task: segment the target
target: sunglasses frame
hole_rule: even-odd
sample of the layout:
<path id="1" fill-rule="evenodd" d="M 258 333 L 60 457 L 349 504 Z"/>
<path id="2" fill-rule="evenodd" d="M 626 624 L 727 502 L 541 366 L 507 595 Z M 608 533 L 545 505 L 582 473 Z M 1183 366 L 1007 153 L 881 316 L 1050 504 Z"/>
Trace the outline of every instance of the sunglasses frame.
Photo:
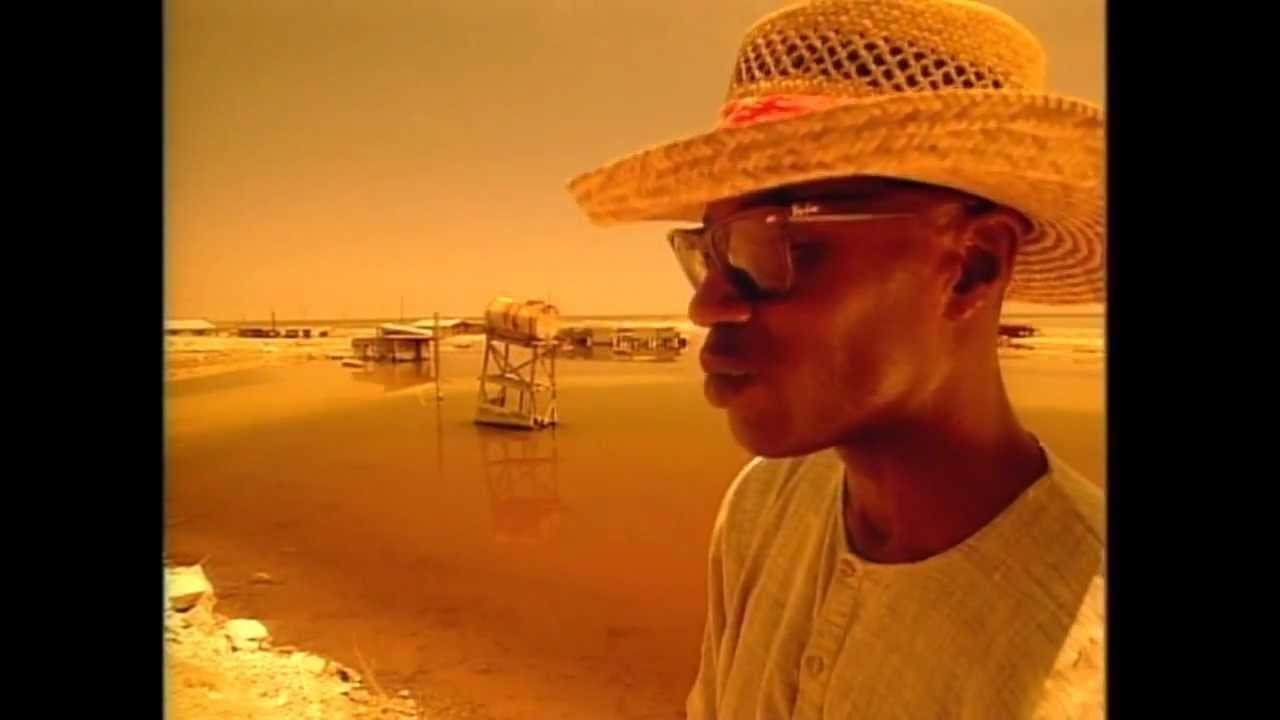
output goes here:
<path id="1" fill-rule="evenodd" d="M 803 202 L 786 205 L 769 205 L 752 207 L 733 214 L 715 223 L 696 228 L 672 229 L 667 236 L 668 242 L 687 278 L 696 291 L 704 281 L 712 266 L 725 274 L 744 297 L 751 299 L 777 298 L 786 295 L 794 286 L 794 270 L 791 257 L 792 238 L 787 231 L 788 226 L 796 224 L 850 222 L 861 222 L 884 219 L 918 217 L 918 213 L 890 212 L 868 212 L 849 202 Z M 779 287 L 766 289 L 750 271 L 731 263 L 731 234 L 733 225 L 753 221 L 776 227 L 777 256 L 785 277 Z M 694 258 L 699 256 L 706 267 L 700 280 L 696 276 L 699 270 Z M 681 244 L 688 246 L 687 252 L 682 249 Z"/>

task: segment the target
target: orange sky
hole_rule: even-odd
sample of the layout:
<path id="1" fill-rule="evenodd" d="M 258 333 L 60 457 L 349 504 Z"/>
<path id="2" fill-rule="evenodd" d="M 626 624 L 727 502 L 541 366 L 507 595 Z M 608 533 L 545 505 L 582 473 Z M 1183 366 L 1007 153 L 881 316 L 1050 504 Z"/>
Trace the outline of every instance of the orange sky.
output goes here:
<path id="1" fill-rule="evenodd" d="M 681 313 L 691 292 L 661 239 L 666 224 L 595 229 L 577 210 L 563 185 L 573 175 L 633 150 L 706 130 L 713 123 L 741 35 L 755 18 L 781 5 L 774 0 L 170 0 L 166 7 L 166 315 L 229 320 L 266 318 L 273 307 L 281 319 L 398 316 L 403 295 L 407 315 L 478 315 L 494 294 L 550 298 L 566 314 Z M 1101 103 L 1103 95 L 1103 0 L 993 0 L 1039 34 L 1048 52 L 1051 89 Z"/>

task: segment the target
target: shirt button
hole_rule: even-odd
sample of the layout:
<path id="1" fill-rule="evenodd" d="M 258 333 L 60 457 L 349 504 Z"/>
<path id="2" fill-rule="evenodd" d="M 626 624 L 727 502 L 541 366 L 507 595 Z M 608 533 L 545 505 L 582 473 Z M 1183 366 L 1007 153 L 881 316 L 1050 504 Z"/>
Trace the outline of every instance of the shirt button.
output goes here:
<path id="1" fill-rule="evenodd" d="M 842 578 L 847 579 L 851 579 L 856 575 L 857 571 L 856 567 L 852 560 L 846 558 L 839 561 L 839 573 Z"/>
<path id="2" fill-rule="evenodd" d="M 805 658 L 804 663 L 807 670 L 814 675 L 819 675 L 824 671 L 825 663 L 822 657 L 815 655 L 811 655 Z"/>

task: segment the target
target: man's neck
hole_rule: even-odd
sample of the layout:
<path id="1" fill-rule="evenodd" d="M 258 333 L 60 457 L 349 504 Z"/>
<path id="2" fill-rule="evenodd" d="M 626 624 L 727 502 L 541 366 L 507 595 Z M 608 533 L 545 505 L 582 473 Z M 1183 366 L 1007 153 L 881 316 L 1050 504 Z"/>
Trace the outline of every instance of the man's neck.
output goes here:
<path id="1" fill-rule="evenodd" d="M 846 467 L 844 512 L 848 545 L 857 554 L 873 562 L 896 563 L 919 561 L 953 548 L 988 524 L 1047 471 L 1047 461 L 1035 438 L 1020 427 L 1001 387 L 988 403 L 966 404 L 964 413 L 933 413 L 934 417 L 898 423 L 865 433 L 836 447 Z"/>

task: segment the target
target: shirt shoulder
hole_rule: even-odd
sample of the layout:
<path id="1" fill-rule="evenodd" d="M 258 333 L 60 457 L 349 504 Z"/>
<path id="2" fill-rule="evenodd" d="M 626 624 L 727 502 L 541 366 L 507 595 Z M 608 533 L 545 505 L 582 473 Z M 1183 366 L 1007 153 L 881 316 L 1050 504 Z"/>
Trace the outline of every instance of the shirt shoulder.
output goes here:
<path id="1" fill-rule="evenodd" d="M 1105 716 L 1105 578 L 1100 574 L 1092 581 L 1078 614 L 1054 663 L 1033 716 L 1034 720 L 1102 720 Z"/>
<path id="2" fill-rule="evenodd" d="M 1046 450 L 1050 468 L 1051 482 L 1065 498 L 1069 509 L 1099 546 L 1105 546 L 1105 534 L 1106 513 L 1104 492 L 1097 484 L 1082 475 L 1060 458 Z"/>
<path id="3" fill-rule="evenodd" d="M 1105 637 L 1106 615 L 1105 566 L 1104 560 L 1089 585 L 1047 679 L 1037 708 L 1033 715 L 1036 720 L 1101 720 L 1105 715 Z M 1051 482 L 1065 499 L 1068 510 L 1101 552 L 1106 543 L 1106 507 L 1104 490 L 1069 466 L 1061 459 L 1045 451 L 1050 460 Z"/>
<path id="4" fill-rule="evenodd" d="M 828 450 L 808 455 L 785 458 L 756 458 L 748 462 L 730 484 L 721 503 L 713 531 L 713 544 L 723 553 L 745 563 L 748 556 L 763 550 L 780 531 L 784 519 L 825 512 L 834 496 L 842 487 L 843 464 L 835 452 Z"/>
<path id="5" fill-rule="evenodd" d="M 843 465 L 835 451 L 828 450 L 807 455 L 785 458 L 771 458 L 757 457 L 747 463 L 731 483 L 722 501 L 717 522 L 741 526 L 750 524 L 790 503 L 811 501 L 828 496 L 832 489 L 832 481 L 840 477 Z"/>

